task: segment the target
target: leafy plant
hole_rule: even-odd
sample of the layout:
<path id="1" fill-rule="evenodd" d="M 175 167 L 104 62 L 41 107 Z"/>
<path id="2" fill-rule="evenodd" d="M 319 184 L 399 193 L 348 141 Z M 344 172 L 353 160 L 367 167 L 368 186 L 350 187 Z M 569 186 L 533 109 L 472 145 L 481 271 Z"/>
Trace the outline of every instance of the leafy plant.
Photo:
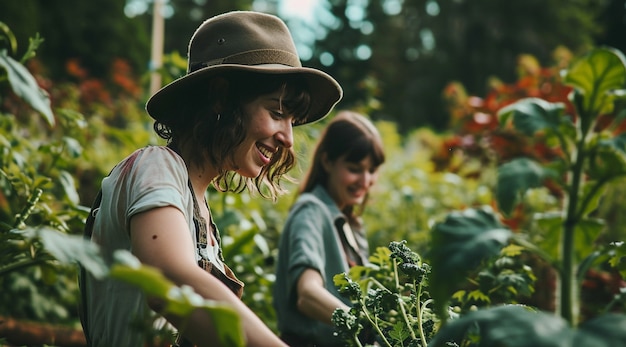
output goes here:
<path id="1" fill-rule="evenodd" d="M 352 267 L 348 273 L 339 274 L 334 277 L 334 282 L 341 292 L 349 297 L 354 304 L 348 312 L 338 308 L 333 314 L 332 321 L 336 328 L 337 334 L 348 346 L 362 346 L 361 337 L 374 335 L 381 346 L 426 346 L 433 334 L 438 320 L 429 306 L 432 300 L 427 289 L 430 266 L 426 263 L 403 242 L 391 242 L 388 248 L 380 247 L 372 254 L 368 265 Z"/>
<path id="2" fill-rule="evenodd" d="M 62 319 L 66 322 L 76 323 L 76 314 L 69 309 L 75 308 L 78 289 L 76 285 L 76 264 L 78 263 L 98 279 L 108 276 L 136 285 L 151 296 L 162 300 L 164 304 L 163 314 L 170 313 L 187 316 L 196 308 L 207 310 L 219 328 L 219 341 L 225 345 L 244 346 L 239 318 L 233 309 L 217 303 L 203 299 L 188 288 L 178 288 L 164 278 L 157 270 L 141 265 L 129 252 L 118 253 L 118 262 L 111 265 L 105 263 L 96 244 L 84 240 L 82 236 L 72 234 L 82 231 L 88 209 L 81 205 L 75 182 L 70 170 L 76 170 L 77 162 L 84 153 L 80 140 L 69 135 L 74 134 L 82 140 L 80 130 L 84 129 L 84 117 L 79 112 L 63 109 L 54 114 L 48 96 L 22 62 L 34 56 L 34 51 L 42 41 L 36 37 L 22 61 L 14 60 L 6 49 L 0 49 L 0 102 L 3 107 L 0 116 L 0 204 L 0 279 L 3 290 L 0 294 L 0 315 L 16 318 L 48 322 Z M 27 139 L 28 132 L 42 128 L 39 119 L 6 113 L 6 109 L 19 110 L 30 116 L 33 110 L 43 116 L 48 132 L 36 140 Z M 1 24 L 0 28 L 11 44 L 12 33 Z M 159 335 L 150 324 L 145 336 L 152 337 Z M 29 111 L 24 111 L 19 102 L 29 105 Z M 59 342 L 53 339 L 38 342 L 48 344 Z M 14 93 L 8 93 L 8 86 Z M 6 341 L 14 344 L 20 341 Z"/>
<path id="3" fill-rule="evenodd" d="M 539 161 L 528 157 L 516 158 L 502 164 L 498 170 L 497 202 L 503 215 L 509 215 L 523 202 L 526 194 L 534 189 L 550 185 L 551 190 L 557 188 L 563 198 L 559 208 L 534 215 L 535 227 L 540 229 L 544 239 L 537 244 L 520 234 L 513 234 L 497 222 L 501 217 L 492 211 L 469 209 L 436 225 L 433 230 L 433 239 L 441 241 L 433 244 L 433 273 L 430 281 L 436 306 L 441 313 L 449 297 L 467 273 L 485 257 L 496 252 L 511 241 L 541 256 L 558 271 L 560 278 L 560 318 L 540 312 L 531 313 L 516 306 L 506 306 L 475 311 L 444 325 L 432 342 L 432 346 L 443 346 L 452 342 L 469 346 L 505 345 L 510 346 L 565 346 L 620 345 L 626 343 L 626 335 L 621 328 L 610 332 L 600 326 L 618 326 L 626 321 L 623 314 L 604 314 L 580 324 L 578 313 L 579 302 L 578 289 L 585 273 L 594 262 L 608 259 L 622 268 L 623 251 L 621 243 L 608 248 L 593 245 L 603 229 L 603 223 L 592 216 L 601 201 L 602 193 L 618 178 L 626 175 L 626 151 L 620 126 L 626 111 L 624 107 L 626 76 L 626 60 L 621 52 L 608 48 L 598 48 L 581 57 L 563 75 L 563 82 L 573 87 L 570 97 L 573 114 L 567 114 L 565 105 L 536 98 L 525 98 L 501 109 L 499 113 L 501 126 L 513 128 L 528 138 L 531 143 L 542 143 L 559 155 Z M 610 255 L 602 256 L 607 249 L 611 249 Z M 474 248 L 466 246 L 473 244 L 480 247 Z"/>

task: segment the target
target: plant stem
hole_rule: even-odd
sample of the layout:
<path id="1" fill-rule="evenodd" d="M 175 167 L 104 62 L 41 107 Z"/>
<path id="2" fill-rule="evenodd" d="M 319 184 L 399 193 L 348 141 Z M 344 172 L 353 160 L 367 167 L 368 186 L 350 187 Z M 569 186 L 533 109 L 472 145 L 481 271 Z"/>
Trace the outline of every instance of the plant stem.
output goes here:
<path id="1" fill-rule="evenodd" d="M 0 277 L 2 277 L 9 273 L 25 268 L 36 265 L 45 261 L 45 259 L 28 259 L 22 261 L 11 264 L 4 267 L 0 268 Z"/>
<path id="2" fill-rule="evenodd" d="M 579 220 L 576 213 L 578 202 L 578 193 L 580 189 L 582 178 L 583 165 L 586 157 L 584 149 L 586 136 L 584 132 L 577 144 L 577 155 L 574 161 L 571 171 L 571 183 L 569 187 L 567 207 L 563 228 L 563 237 L 561 246 L 561 250 L 563 258 L 563 264 L 561 274 L 560 306 L 561 316 L 573 326 L 577 323 L 577 315 L 575 312 L 575 301 L 576 297 L 574 294 L 575 287 L 574 283 L 575 277 L 574 255 L 575 235 L 575 228 Z"/>
<path id="3" fill-rule="evenodd" d="M 411 328 L 410 329 L 411 325 L 406 312 L 403 301 L 402 300 L 400 294 L 399 294 L 397 298 L 397 301 L 399 306 L 402 313 L 403 318 L 406 324 L 409 329 L 412 339 L 416 339 L 417 337 L 414 332 Z M 401 287 L 400 289 L 398 271 L 396 258 L 393 261 L 394 278 L 396 286 L 396 290 L 400 293 Z"/>
<path id="4" fill-rule="evenodd" d="M 418 288 L 417 293 L 416 291 L 417 312 L 417 316 L 419 331 L 421 343 L 423 347 L 427 347 L 425 336 L 422 325 L 422 312 L 423 308 L 421 305 L 421 301 L 420 301 L 422 290 L 422 284 L 420 281 L 420 283 L 417 288 Z M 415 285 L 415 281 L 413 281 L 414 287 Z"/>

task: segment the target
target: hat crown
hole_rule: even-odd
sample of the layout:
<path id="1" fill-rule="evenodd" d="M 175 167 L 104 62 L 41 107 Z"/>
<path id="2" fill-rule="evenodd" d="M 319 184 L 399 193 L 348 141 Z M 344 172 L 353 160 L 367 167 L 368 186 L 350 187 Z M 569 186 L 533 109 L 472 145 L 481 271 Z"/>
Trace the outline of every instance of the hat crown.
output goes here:
<path id="1" fill-rule="evenodd" d="M 272 15 L 248 11 L 235 11 L 216 16 L 204 22 L 193 35 L 188 48 L 188 73 L 195 71 L 204 67 L 225 64 L 257 65 L 264 64 L 279 64 L 294 67 L 302 67 L 293 39 L 287 27 L 283 21 Z"/>

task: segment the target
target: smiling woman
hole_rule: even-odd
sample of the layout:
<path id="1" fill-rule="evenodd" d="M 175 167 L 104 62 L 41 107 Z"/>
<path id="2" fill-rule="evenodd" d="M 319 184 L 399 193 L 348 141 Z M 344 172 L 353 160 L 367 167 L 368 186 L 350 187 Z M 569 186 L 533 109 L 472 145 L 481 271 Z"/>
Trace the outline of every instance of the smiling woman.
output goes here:
<path id="1" fill-rule="evenodd" d="M 178 286 L 188 286 L 204 298 L 230 305 L 239 314 L 247 346 L 285 346 L 257 316 L 240 301 L 243 285 L 223 260 L 218 231 L 205 198 L 208 188 L 212 185 L 221 191 L 240 191 L 247 189 L 265 193 L 267 198 L 274 198 L 281 193 L 280 180 L 294 165 L 292 127 L 315 121 L 326 116 L 342 96 L 342 90 L 334 79 L 320 70 L 302 67 L 291 36 L 285 24 L 275 16 L 254 12 L 236 11 L 209 18 L 196 30 L 189 44 L 187 74 L 157 91 L 148 101 L 146 108 L 154 123 L 155 132 L 167 141 L 167 146 L 150 146 L 139 149 L 121 161 L 102 182 L 101 199 L 92 209 L 93 229 L 86 232 L 108 258 L 118 249 L 130 250 L 142 263 L 155 267 Z M 163 315 L 178 330 L 177 346 L 215 346 L 219 334 L 208 315 L 198 311 L 188 318 L 161 311 L 162 305 L 135 288 L 111 279 L 99 281 L 82 271 L 80 285 L 85 309 L 81 317 L 86 337 L 92 346 L 142 346 L 142 333 L 133 327 L 148 320 L 155 312 Z"/>
<path id="2" fill-rule="evenodd" d="M 281 338 L 293 347 L 317 346 L 322 347 L 337 347 L 345 345 L 332 333 L 331 316 L 336 309 L 349 309 L 350 299 L 340 294 L 333 281 L 333 276 L 348 271 L 350 267 L 367 263 L 369 248 L 360 216 L 365 206 L 369 190 L 376 181 L 378 169 L 385 159 L 381 137 L 374 125 L 362 115 L 343 110 L 328 125 L 321 137 L 313 155 L 312 164 L 299 191 L 300 195 L 291 209 L 280 238 L 274 297 L 280 299 L 274 301 Z M 371 342 L 368 338 L 364 336 L 364 342 Z"/>

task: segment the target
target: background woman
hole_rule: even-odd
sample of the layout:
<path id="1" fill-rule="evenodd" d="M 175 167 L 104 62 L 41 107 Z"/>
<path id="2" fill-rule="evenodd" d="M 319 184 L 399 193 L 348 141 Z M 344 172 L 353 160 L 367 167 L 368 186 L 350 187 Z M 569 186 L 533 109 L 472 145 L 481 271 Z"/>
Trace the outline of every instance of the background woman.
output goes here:
<path id="1" fill-rule="evenodd" d="M 349 309 L 349 300 L 341 296 L 333 282 L 333 276 L 346 271 L 352 266 L 364 264 L 368 259 L 369 248 L 359 215 L 365 207 L 369 190 L 377 180 L 379 166 L 385 161 L 382 140 L 377 130 L 367 118 L 354 112 L 342 111 L 327 126 L 315 150 L 311 166 L 300 190 L 300 195 L 291 209 L 280 239 L 276 281 L 274 289 L 274 305 L 277 313 L 278 325 L 283 340 L 293 347 L 306 346 L 328 347 L 342 345 L 333 335 L 331 320 L 333 311 L 338 308 Z"/>
<path id="2" fill-rule="evenodd" d="M 141 262 L 155 267 L 178 286 L 187 285 L 207 299 L 230 304 L 240 316 L 248 346 L 280 346 L 284 345 L 259 318 L 240 301 L 243 285 L 224 262 L 221 251 L 219 234 L 204 196 L 211 184 L 219 191 L 241 191 L 247 187 L 272 199 L 281 193 L 280 179 L 294 164 L 292 127 L 323 118 L 341 98 L 342 90 L 335 80 L 321 71 L 302 67 L 292 39 L 285 24 L 275 16 L 238 10 L 206 20 L 192 36 L 189 46 L 187 74 L 156 92 L 147 103 L 147 111 L 155 120 L 154 131 L 168 142 L 167 146 L 149 146 L 138 150 L 120 162 L 102 182 L 102 196 L 93 225 L 92 241 L 98 244 L 108 258 L 118 249 L 130 250 Z M 89 343 L 95 346 L 143 346 L 142 334 L 132 326 L 145 320 L 150 311 L 144 294 L 134 287 L 108 279 L 99 281 L 87 275 L 82 277 L 81 288 L 85 312 L 81 320 Z M 172 316 L 165 316 L 184 336 L 183 345 L 216 346 L 216 333 L 207 314 L 199 310 L 188 319 Z M 159 303 L 151 301 L 150 308 L 159 312 Z"/>

